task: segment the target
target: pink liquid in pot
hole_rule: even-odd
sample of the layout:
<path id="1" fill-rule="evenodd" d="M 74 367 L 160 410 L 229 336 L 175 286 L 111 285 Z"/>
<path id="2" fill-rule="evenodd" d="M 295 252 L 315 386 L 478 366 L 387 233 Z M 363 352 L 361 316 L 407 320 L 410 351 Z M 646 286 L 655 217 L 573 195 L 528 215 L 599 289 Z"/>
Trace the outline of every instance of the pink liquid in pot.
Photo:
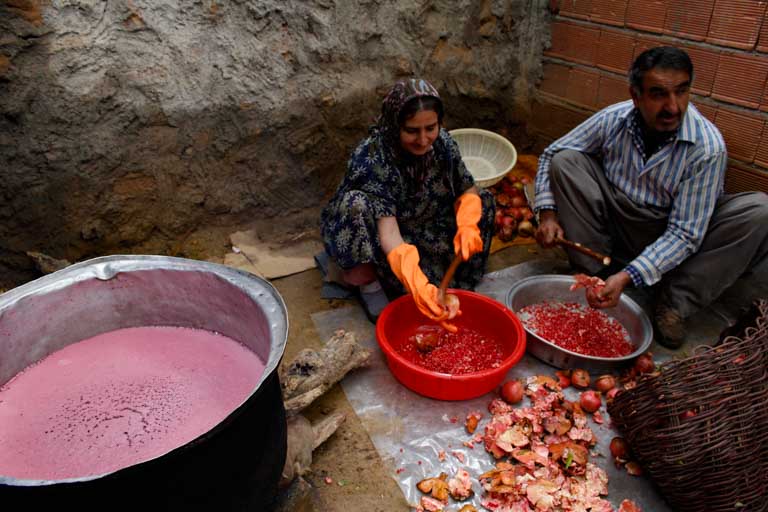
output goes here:
<path id="1" fill-rule="evenodd" d="M 170 327 L 139 327 L 108 332 L 65 347 L 19 373 L 0 390 L 0 475 L 24 479 L 54 480 L 104 474 L 159 456 L 196 438 L 218 424 L 248 397 L 255 388 L 265 368 L 265 363 L 246 347 L 232 339 L 204 330 Z"/>

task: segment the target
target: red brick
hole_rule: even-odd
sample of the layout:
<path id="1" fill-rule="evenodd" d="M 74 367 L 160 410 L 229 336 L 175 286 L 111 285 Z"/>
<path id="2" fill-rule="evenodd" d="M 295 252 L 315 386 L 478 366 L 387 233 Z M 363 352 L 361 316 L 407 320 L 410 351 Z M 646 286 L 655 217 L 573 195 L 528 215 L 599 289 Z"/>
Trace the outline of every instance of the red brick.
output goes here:
<path id="1" fill-rule="evenodd" d="M 741 54 L 723 53 L 720 57 L 719 64 L 711 96 L 716 99 L 751 108 L 759 108 L 765 83 L 768 76 L 768 56 L 753 56 Z"/>
<path id="2" fill-rule="evenodd" d="M 626 74 L 632 62 L 634 47 L 634 36 L 629 33 L 603 29 L 601 33 L 596 60 L 597 67 L 622 74 Z"/>
<path id="3" fill-rule="evenodd" d="M 625 14 L 627 7 L 627 0 L 591 0 L 590 20 L 593 21 L 618 26 L 624 26 Z"/>
<path id="4" fill-rule="evenodd" d="M 531 121 L 529 125 L 533 133 L 543 135 L 551 139 L 555 139 L 560 137 L 588 118 L 591 112 L 584 111 L 544 101 L 537 100 L 533 104 Z"/>
<path id="5" fill-rule="evenodd" d="M 763 112 L 768 111 L 768 83 L 763 93 L 762 102 L 761 100 L 760 110 L 765 111 Z"/>
<path id="6" fill-rule="evenodd" d="M 597 104 L 598 108 L 602 108 L 625 100 L 630 99 L 627 79 L 603 74 L 600 79 Z"/>
<path id="7" fill-rule="evenodd" d="M 561 15 L 579 19 L 587 20 L 590 16 L 592 0 L 562 0 L 560 11 Z"/>
<path id="8" fill-rule="evenodd" d="M 556 21 L 551 24 L 550 47 L 543 52 L 547 55 L 560 56 L 564 57 L 567 52 L 568 39 L 570 33 L 571 23 L 560 21 Z"/>
<path id="9" fill-rule="evenodd" d="M 626 13 L 625 20 L 626 26 L 634 29 L 658 33 L 663 32 L 667 4 L 670 0 L 629 0 Z"/>
<path id="10" fill-rule="evenodd" d="M 757 191 L 768 192 L 768 174 L 765 170 L 757 169 L 743 168 L 735 166 L 729 166 L 726 172 L 725 183 L 725 191 L 728 193 L 736 193 L 748 191 Z"/>
<path id="11" fill-rule="evenodd" d="M 709 104 L 695 101 L 693 103 L 700 113 L 710 121 L 713 123 L 715 122 L 716 115 L 718 108 L 718 106 L 714 104 Z"/>
<path id="12" fill-rule="evenodd" d="M 716 0 L 706 42 L 747 50 L 751 50 L 755 47 L 767 5 L 766 1 L 722 0 Z"/>
<path id="13" fill-rule="evenodd" d="M 694 68 L 694 78 L 692 88 L 694 93 L 707 96 L 711 93 L 718 67 L 720 58 L 720 52 L 706 48 L 687 46 L 683 48 L 689 55 L 692 61 Z"/>
<path id="14" fill-rule="evenodd" d="M 727 109 L 720 107 L 716 113 L 715 124 L 721 132 L 726 143 L 729 157 L 749 163 L 754 160 L 757 148 L 760 142 L 764 121 L 757 116 Z"/>
<path id="15" fill-rule="evenodd" d="M 543 66 L 543 79 L 539 87 L 540 91 L 563 98 L 565 98 L 569 80 L 570 66 L 549 62 L 545 62 Z"/>
<path id="16" fill-rule="evenodd" d="M 596 72 L 577 68 L 573 68 L 570 72 L 566 96 L 569 101 L 581 106 L 594 109 L 597 103 L 597 94 L 600 77 L 600 74 Z"/>
<path id="17" fill-rule="evenodd" d="M 763 132 L 759 146 L 756 153 L 755 159 L 755 163 L 763 167 L 768 168 L 768 130 L 764 126 Z"/>
<path id="18" fill-rule="evenodd" d="M 632 60 L 634 61 L 642 52 L 649 49 L 654 47 L 659 46 L 669 45 L 670 43 L 659 38 L 647 37 L 636 37 Z"/>
<path id="19" fill-rule="evenodd" d="M 566 22 L 559 21 L 552 24 L 551 47 L 545 54 L 588 65 L 594 65 L 597 45 L 598 46 L 600 29 Z"/>
<path id="20" fill-rule="evenodd" d="M 665 19 L 664 32 L 668 34 L 699 41 L 703 41 L 707 35 L 715 0 L 675 0 L 668 3 Z"/>
<path id="21" fill-rule="evenodd" d="M 768 52 L 768 14 L 764 15 L 762 25 L 759 33 L 759 37 L 757 45 L 757 50 L 764 52 Z"/>

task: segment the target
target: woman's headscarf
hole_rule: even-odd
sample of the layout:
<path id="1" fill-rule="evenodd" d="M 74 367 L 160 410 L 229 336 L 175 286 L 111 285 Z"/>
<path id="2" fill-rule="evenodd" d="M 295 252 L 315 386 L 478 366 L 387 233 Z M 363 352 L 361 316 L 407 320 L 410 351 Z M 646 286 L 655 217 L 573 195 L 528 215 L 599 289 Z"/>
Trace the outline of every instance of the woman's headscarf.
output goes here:
<path id="1" fill-rule="evenodd" d="M 408 79 L 396 82 L 383 101 L 381 114 L 372 130 L 373 134 L 381 138 L 390 156 L 415 179 L 419 180 L 423 179 L 424 171 L 434 164 L 435 158 L 434 148 L 422 156 L 413 155 L 401 148 L 400 141 L 400 134 L 399 115 L 405 105 L 414 98 L 429 97 L 436 99 L 442 106 L 442 101 L 436 88 L 430 83 L 423 79 Z"/>

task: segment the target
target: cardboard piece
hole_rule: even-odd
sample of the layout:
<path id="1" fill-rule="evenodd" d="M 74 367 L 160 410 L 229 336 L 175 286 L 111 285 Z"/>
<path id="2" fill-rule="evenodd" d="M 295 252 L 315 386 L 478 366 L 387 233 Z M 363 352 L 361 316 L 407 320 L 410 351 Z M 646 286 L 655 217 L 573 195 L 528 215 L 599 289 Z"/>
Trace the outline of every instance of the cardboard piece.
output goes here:
<path id="1" fill-rule="evenodd" d="M 314 255 L 323 249 L 320 241 L 316 239 L 297 240 L 289 243 L 272 244 L 260 240 L 257 234 L 254 230 L 231 233 L 230 238 L 233 248 L 233 252 L 225 256 L 225 264 L 254 274 L 267 279 L 272 279 L 286 276 L 301 272 L 315 267 Z"/>
<path id="2" fill-rule="evenodd" d="M 264 278 L 257 267 L 252 264 L 244 254 L 232 252 L 225 255 L 223 264 L 239 270 L 246 271 L 259 277 Z"/>

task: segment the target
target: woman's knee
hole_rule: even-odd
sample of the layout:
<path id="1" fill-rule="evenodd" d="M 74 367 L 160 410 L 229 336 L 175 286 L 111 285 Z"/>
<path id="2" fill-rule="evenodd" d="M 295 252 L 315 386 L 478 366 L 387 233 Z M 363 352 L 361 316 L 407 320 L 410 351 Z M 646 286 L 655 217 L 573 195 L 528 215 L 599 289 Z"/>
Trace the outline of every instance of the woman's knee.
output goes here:
<path id="1" fill-rule="evenodd" d="M 371 263 L 364 263 L 342 271 L 343 278 L 346 284 L 357 286 L 368 284 L 374 281 L 378 278 L 375 266 Z"/>

